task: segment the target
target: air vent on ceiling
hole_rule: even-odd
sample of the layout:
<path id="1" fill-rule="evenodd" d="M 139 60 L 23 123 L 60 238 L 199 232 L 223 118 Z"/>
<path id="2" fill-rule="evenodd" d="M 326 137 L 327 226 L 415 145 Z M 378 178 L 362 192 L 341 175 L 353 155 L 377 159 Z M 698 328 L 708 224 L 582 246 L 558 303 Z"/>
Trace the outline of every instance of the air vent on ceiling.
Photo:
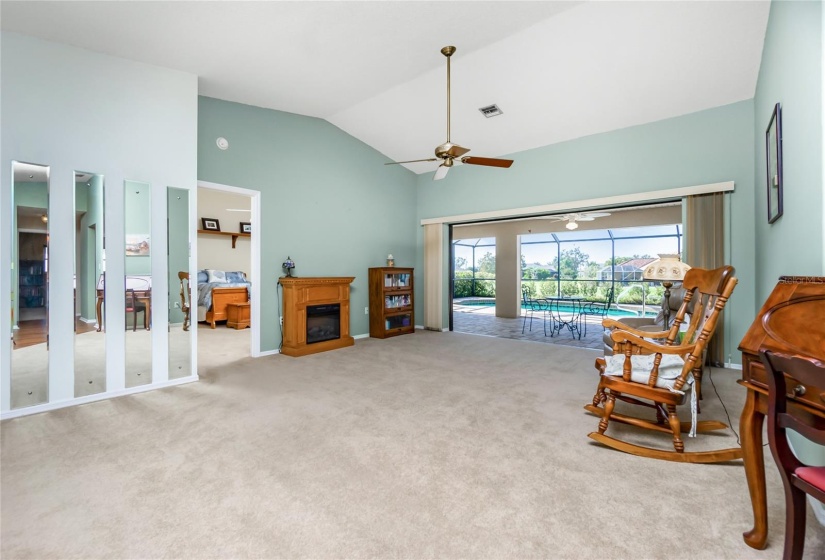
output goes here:
<path id="1" fill-rule="evenodd" d="M 489 118 L 495 116 L 501 115 L 502 113 L 501 109 L 497 105 L 493 104 L 493 105 L 486 106 L 479 109 L 479 110 L 485 117 Z"/>

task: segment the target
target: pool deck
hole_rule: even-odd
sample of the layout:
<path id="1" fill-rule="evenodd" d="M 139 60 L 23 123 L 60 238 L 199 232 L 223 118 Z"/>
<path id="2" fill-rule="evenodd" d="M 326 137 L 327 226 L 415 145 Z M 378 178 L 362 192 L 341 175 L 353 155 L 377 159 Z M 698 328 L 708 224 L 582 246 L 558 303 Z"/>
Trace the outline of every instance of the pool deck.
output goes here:
<path id="1" fill-rule="evenodd" d="M 457 332 L 554 344 L 560 344 L 591 349 L 601 353 L 603 348 L 601 318 L 587 316 L 587 335 L 582 335 L 581 339 L 574 338 L 569 330 L 562 330 L 560 334 L 551 337 L 549 329 L 545 337 L 543 323 L 543 313 L 534 311 L 531 329 L 530 319 L 528 314 L 526 326 L 522 335 L 523 315 L 519 318 L 511 318 L 495 317 L 495 306 L 479 305 L 463 305 L 459 303 L 453 303 L 453 330 Z"/>

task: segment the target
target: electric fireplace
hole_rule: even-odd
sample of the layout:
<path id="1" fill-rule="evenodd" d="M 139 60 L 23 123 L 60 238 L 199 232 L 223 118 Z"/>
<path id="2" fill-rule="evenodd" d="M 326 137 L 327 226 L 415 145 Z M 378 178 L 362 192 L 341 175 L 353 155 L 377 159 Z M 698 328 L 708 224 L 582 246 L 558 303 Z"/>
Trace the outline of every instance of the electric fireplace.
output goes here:
<path id="1" fill-rule="evenodd" d="M 306 309 L 306 343 L 311 344 L 340 338 L 340 304 L 330 304 L 328 305 L 308 305 Z"/>
<path id="2" fill-rule="evenodd" d="M 350 333 L 350 285 L 355 277 L 281 277 L 278 282 L 283 288 L 283 335 L 281 353 L 288 356 L 297 357 L 346 347 L 354 345 L 354 340 Z"/>

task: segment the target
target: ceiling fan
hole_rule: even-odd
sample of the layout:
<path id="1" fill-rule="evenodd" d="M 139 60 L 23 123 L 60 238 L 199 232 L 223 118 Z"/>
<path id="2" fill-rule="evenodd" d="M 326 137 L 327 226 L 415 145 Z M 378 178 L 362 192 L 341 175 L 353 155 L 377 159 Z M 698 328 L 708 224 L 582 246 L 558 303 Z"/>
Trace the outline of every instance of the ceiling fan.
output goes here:
<path id="1" fill-rule="evenodd" d="M 471 156 L 463 156 L 471 150 L 450 142 L 450 58 L 457 48 L 453 46 L 445 46 L 440 51 L 447 59 L 447 141 L 435 148 L 435 158 L 422 159 L 388 163 L 384 165 L 402 164 L 420 162 L 443 161 L 434 174 L 433 180 L 442 180 L 457 159 L 463 164 L 478 165 L 505 168 L 512 166 L 513 160 L 491 158 Z"/>
<path id="2" fill-rule="evenodd" d="M 585 221 L 593 221 L 597 218 L 610 216 L 612 214 L 605 212 L 583 212 L 581 213 L 570 213 L 561 215 L 547 216 L 540 216 L 541 219 L 550 219 L 556 221 L 566 221 L 568 222 L 565 227 L 570 230 L 574 230 L 578 228 L 578 222 Z"/>

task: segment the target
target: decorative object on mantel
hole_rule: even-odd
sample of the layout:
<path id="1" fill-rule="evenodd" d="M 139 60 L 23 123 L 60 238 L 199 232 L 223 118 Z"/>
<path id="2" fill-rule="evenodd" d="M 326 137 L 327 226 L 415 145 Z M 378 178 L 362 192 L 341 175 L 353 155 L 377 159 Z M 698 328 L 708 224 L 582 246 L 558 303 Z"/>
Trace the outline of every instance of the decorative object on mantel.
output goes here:
<path id="1" fill-rule="evenodd" d="M 669 304 L 670 290 L 675 282 L 679 282 L 683 280 L 686 273 L 691 267 L 680 260 L 680 256 L 676 254 L 659 254 L 659 259 L 647 265 L 643 270 L 643 278 L 645 281 L 660 282 L 665 289 L 664 296 L 665 300 L 664 311 L 664 329 L 669 328 L 670 305 Z"/>
<path id="2" fill-rule="evenodd" d="M 251 233 L 252 231 L 252 226 L 250 222 L 240 222 L 240 232 L 243 233 Z"/>
<path id="3" fill-rule="evenodd" d="M 768 218 L 769 223 L 775 222 L 783 213 L 783 190 L 782 167 L 782 144 L 781 111 L 780 103 L 776 103 L 766 131 L 766 154 L 767 176 Z"/>
<path id="4" fill-rule="evenodd" d="M 295 263 L 290 259 L 292 258 L 288 256 L 286 260 L 282 265 L 282 267 L 286 273 L 286 277 L 292 277 L 291 271 L 295 268 Z"/>
<path id="5" fill-rule="evenodd" d="M 214 218 L 202 218 L 203 229 L 209 231 L 221 231 L 220 229 L 219 220 Z"/>
<path id="6" fill-rule="evenodd" d="M 387 259 L 387 266 L 390 267 L 394 267 L 394 258 L 392 254 L 388 254 Z"/>

